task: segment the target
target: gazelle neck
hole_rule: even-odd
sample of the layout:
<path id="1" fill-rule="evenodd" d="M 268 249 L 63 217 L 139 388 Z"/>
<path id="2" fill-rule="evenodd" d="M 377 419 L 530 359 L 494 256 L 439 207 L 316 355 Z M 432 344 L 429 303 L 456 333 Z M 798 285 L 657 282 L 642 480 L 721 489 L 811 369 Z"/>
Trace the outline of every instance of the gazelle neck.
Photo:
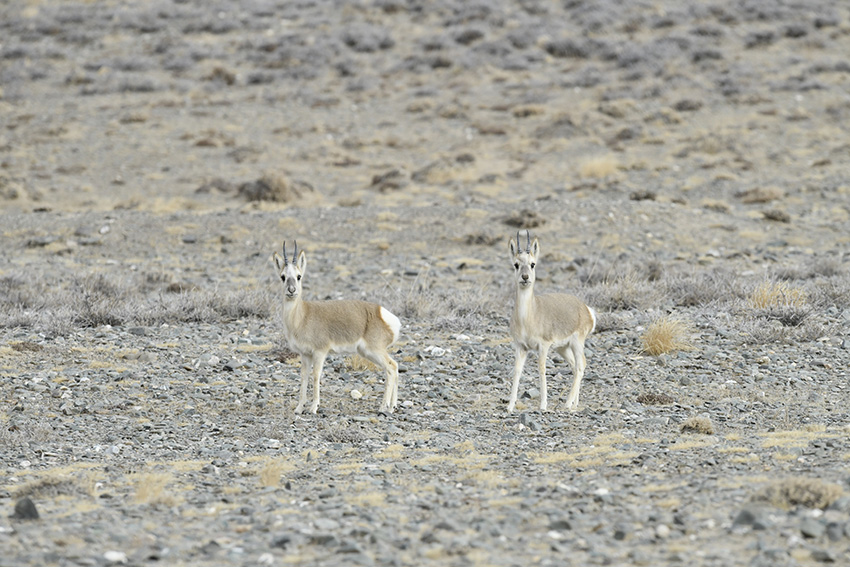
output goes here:
<path id="1" fill-rule="evenodd" d="M 284 300 L 283 313 L 284 321 L 289 325 L 291 325 L 303 318 L 304 312 L 304 305 L 300 293 L 296 298 Z"/>
<path id="2" fill-rule="evenodd" d="M 515 307 L 517 314 L 521 320 L 527 319 L 533 310 L 534 306 L 534 296 L 533 289 L 534 285 L 533 283 L 527 286 L 522 286 L 517 283 L 516 302 Z"/>

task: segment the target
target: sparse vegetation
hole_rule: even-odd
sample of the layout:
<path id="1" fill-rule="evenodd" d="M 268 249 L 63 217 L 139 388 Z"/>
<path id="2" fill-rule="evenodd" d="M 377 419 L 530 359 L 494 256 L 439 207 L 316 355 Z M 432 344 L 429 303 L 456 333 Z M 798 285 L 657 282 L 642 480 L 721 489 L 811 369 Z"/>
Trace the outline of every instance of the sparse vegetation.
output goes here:
<path id="1" fill-rule="evenodd" d="M 275 298 L 273 291 L 267 288 L 242 288 L 230 291 L 194 287 L 179 293 L 168 293 L 168 283 L 164 282 L 154 286 L 144 273 L 126 279 L 103 274 L 95 274 L 73 279 L 69 282 L 45 280 L 23 283 L 24 279 L 12 276 L 0 279 L 0 328 L 19 327 L 30 328 L 55 336 L 66 335 L 76 328 L 131 325 L 153 326 L 171 323 L 190 322 L 216 322 L 247 318 L 267 319 L 272 315 Z"/>
<path id="2" fill-rule="evenodd" d="M 706 416 L 694 416 L 684 421 L 680 426 L 680 430 L 684 433 L 693 433 L 705 435 L 712 435 L 715 433 L 713 424 L 710 418 Z"/>
<path id="3" fill-rule="evenodd" d="M 800 507 L 815 509 L 824 509 L 844 495 L 844 490 L 837 484 L 826 482 L 820 479 L 804 478 L 788 478 L 770 484 L 762 489 L 753 497 L 754 501 L 767 503 L 778 508 L 785 509 Z"/>

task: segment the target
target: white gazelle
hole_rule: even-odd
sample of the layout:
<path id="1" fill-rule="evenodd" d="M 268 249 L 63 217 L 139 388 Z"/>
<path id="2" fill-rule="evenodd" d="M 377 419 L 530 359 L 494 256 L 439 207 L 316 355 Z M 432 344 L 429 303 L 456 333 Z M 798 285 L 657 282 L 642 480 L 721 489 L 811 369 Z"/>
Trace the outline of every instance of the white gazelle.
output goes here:
<path id="1" fill-rule="evenodd" d="M 276 252 L 274 258 L 279 276 L 284 285 L 283 321 L 286 340 L 290 349 L 301 355 L 301 381 L 299 402 L 294 413 L 301 413 L 307 400 L 308 380 L 312 376 L 313 386 L 313 400 L 310 412 L 317 413 L 320 399 L 320 378 L 325 360 L 329 353 L 357 353 L 386 371 L 385 392 L 381 411 L 392 412 L 397 405 L 398 387 L 398 365 L 390 356 L 387 349 L 398 339 L 401 323 L 397 317 L 380 305 L 357 300 L 306 301 L 302 299 L 302 280 L 306 266 L 306 255 L 303 250 L 299 254 L 296 242 L 292 262 L 287 258 L 285 242 L 283 248 L 283 258 Z"/>
<path id="2" fill-rule="evenodd" d="M 577 407 L 580 387 L 586 364 L 584 345 L 587 336 L 595 329 L 596 313 L 574 295 L 560 294 L 534 295 L 535 269 L 541 253 L 537 237 L 530 243 L 530 235 L 526 233 L 526 250 L 519 249 L 519 232 L 516 241 L 510 240 L 511 258 L 515 273 L 516 287 L 516 300 L 511 319 L 510 326 L 516 357 L 508 411 L 513 412 L 517 399 L 519 382 L 529 350 L 537 350 L 540 385 L 540 410 L 547 410 L 546 358 L 549 351 L 553 347 L 573 368 L 573 384 L 566 404 L 569 410 Z"/>

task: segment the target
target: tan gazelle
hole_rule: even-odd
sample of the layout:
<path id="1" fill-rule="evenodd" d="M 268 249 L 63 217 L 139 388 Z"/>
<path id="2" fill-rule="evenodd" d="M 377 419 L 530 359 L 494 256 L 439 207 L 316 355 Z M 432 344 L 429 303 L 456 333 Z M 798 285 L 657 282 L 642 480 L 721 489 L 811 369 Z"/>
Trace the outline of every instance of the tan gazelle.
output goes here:
<path id="1" fill-rule="evenodd" d="M 529 350 L 537 350 L 540 385 L 540 410 L 547 410 L 546 360 L 549 350 L 553 348 L 570 363 L 573 370 L 573 383 L 567 402 L 568 410 L 577 408 L 580 387 L 586 364 L 584 345 L 586 338 L 595 329 L 596 313 L 576 296 L 565 294 L 534 295 L 535 271 L 540 254 L 539 239 L 530 240 L 530 235 L 526 232 L 526 250 L 519 249 L 519 232 L 516 241 L 511 238 L 510 249 L 516 284 L 516 301 L 511 319 L 510 326 L 516 357 L 508 411 L 513 412 L 517 399 L 519 382 Z"/>
<path id="2" fill-rule="evenodd" d="M 294 413 L 301 413 L 307 400 L 308 380 L 312 376 L 313 386 L 313 400 L 310 412 L 317 413 L 320 399 L 320 378 L 325 360 L 329 353 L 357 353 L 386 371 L 385 395 L 380 410 L 391 413 L 397 405 L 398 387 L 398 366 L 388 353 L 388 347 L 398 339 L 401 323 L 397 317 L 380 305 L 357 300 L 306 301 L 302 299 L 302 280 L 306 266 L 306 255 L 303 250 L 299 253 L 296 241 L 292 262 L 287 259 L 285 241 L 283 247 L 283 258 L 276 252 L 274 258 L 278 273 L 284 285 L 284 296 L 283 319 L 285 335 L 289 348 L 301 355 L 301 382 L 299 402 Z"/>

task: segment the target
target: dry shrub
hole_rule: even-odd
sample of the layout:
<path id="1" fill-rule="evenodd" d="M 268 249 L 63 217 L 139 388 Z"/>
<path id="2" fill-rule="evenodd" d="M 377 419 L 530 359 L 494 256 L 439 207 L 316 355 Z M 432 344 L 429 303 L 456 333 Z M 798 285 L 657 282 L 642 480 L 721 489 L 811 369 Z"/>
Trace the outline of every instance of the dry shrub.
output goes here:
<path id="1" fill-rule="evenodd" d="M 806 305 L 808 301 L 807 293 L 802 288 L 789 286 L 786 282 L 775 282 L 765 281 L 756 288 L 749 296 L 749 305 L 755 309 L 768 309 L 778 307 L 802 307 Z"/>
<path id="2" fill-rule="evenodd" d="M 670 405 L 675 402 L 675 398 L 666 394 L 652 393 L 645 393 L 637 396 L 636 401 L 639 403 L 646 405 Z"/>
<path id="3" fill-rule="evenodd" d="M 703 416 L 696 416 L 688 419 L 680 425 L 680 431 L 683 433 L 693 433 L 707 435 L 713 435 L 715 431 L 710 418 Z"/>
<path id="4" fill-rule="evenodd" d="M 63 475 L 55 475 L 49 474 L 45 476 L 21 486 L 15 492 L 15 498 L 21 498 L 27 496 L 40 499 L 54 499 L 60 496 L 73 496 L 81 494 L 87 494 L 88 490 L 83 482 L 79 479 Z"/>
<path id="5" fill-rule="evenodd" d="M 774 187 L 758 187 L 737 193 L 736 195 L 744 204 L 762 204 L 777 200 L 783 197 L 783 192 L 781 189 Z"/>
<path id="6" fill-rule="evenodd" d="M 238 186 L 237 195 L 249 201 L 268 201 L 282 203 L 292 202 L 313 194 L 315 191 L 313 187 L 307 183 L 298 181 L 290 181 L 280 174 L 268 173 L 256 181 L 249 181 Z"/>
<path id="7" fill-rule="evenodd" d="M 677 306 L 686 307 L 694 307 L 706 305 L 715 302 L 723 303 L 737 297 L 745 297 L 745 292 L 742 288 L 738 275 L 727 269 L 716 269 L 706 272 L 677 274 L 664 278 L 662 282 L 665 288 L 665 295 L 671 298 Z"/>
<path id="8" fill-rule="evenodd" d="M 843 490 L 839 485 L 825 482 L 819 479 L 797 478 L 791 478 L 778 481 L 770 484 L 753 497 L 754 501 L 766 502 L 773 506 L 783 509 L 789 509 L 797 507 L 802 507 L 814 509 L 825 509 L 843 495 Z"/>
<path id="9" fill-rule="evenodd" d="M 461 288 L 446 288 L 436 284 L 429 268 L 425 268 L 407 287 L 387 287 L 379 301 L 404 320 L 428 321 L 434 327 L 457 331 L 477 328 L 484 321 L 501 315 L 508 300 L 508 295 L 512 289 L 506 286 L 492 293 L 488 289 L 479 287 Z"/>
<path id="10" fill-rule="evenodd" d="M 346 358 L 344 363 L 347 368 L 352 371 L 373 371 L 377 372 L 381 370 L 372 362 L 358 354 Z"/>
<path id="11" fill-rule="evenodd" d="M 355 445 L 363 442 L 366 438 L 361 430 L 353 427 L 350 424 L 344 423 L 329 425 L 324 425 L 324 438 L 328 441 L 334 443 L 350 444 Z"/>
<path id="12" fill-rule="evenodd" d="M 712 199 L 704 199 L 701 203 L 702 208 L 712 211 L 720 213 L 729 213 L 731 207 L 726 203 L 720 200 Z"/>
<path id="13" fill-rule="evenodd" d="M 580 176 L 586 178 L 605 178 L 615 173 L 619 167 L 619 162 L 613 155 L 607 155 L 589 159 L 580 165 L 579 172 Z"/>
<path id="14" fill-rule="evenodd" d="M 588 303 L 598 310 L 603 311 L 612 311 L 638 309 L 657 304 L 660 299 L 660 291 L 657 285 L 647 280 L 645 276 L 635 271 L 630 271 L 624 274 L 605 279 L 585 292 L 585 297 Z M 593 278 L 592 274 L 588 278 Z"/>
<path id="15" fill-rule="evenodd" d="M 688 324 L 680 319 L 669 316 L 664 316 L 651 323 L 641 337 L 641 341 L 643 345 L 642 351 L 650 355 L 655 356 L 676 351 L 693 350 L 693 346 L 687 336 L 691 330 Z"/>

